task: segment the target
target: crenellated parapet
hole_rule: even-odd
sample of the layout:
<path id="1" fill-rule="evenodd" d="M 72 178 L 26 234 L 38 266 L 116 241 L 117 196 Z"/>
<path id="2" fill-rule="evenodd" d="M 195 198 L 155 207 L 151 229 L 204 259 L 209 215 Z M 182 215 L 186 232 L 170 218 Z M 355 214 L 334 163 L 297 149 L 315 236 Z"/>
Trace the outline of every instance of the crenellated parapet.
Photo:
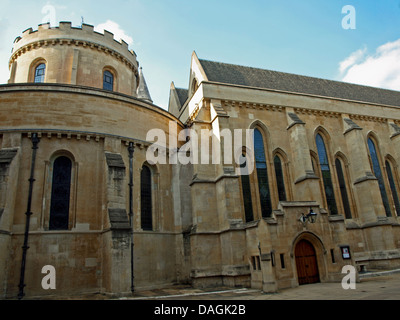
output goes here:
<path id="1" fill-rule="evenodd" d="M 39 25 L 37 31 L 30 28 L 24 31 L 21 36 L 15 39 L 11 56 L 9 61 L 10 77 L 9 83 L 18 83 L 35 82 L 35 71 L 38 65 L 45 64 L 45 74 L 41 82 L 68 84 L 93 87 L 103 89 L 104 73 L 109 72 L 112 76 L 112 91 L 137 96 L 136 91 L 139 84 L 139 65 L 134 51 L 130 50 L 127 43 L 123 40 L 117 41 L 112 33 L 106 30 L 102 33 L 96 32 L 92 25 L 83 24 L 79 27 L 72 27 L 70 22 L 60 22 L 58 27 L 50 27 L 49 23 Z"/>
<path id="2" fill-rule="evenodd" d="M 21 33 L 23 34 L 15 39 L 11 57 L 9 61 L 9 67 L 20 56 L 24 53 L 38 48 L 57 45 L 76 46 L 100 51 L 110 55 L 123 62 L 132 69 L 135 70 L 135 74 L 138 75 L 138 63 L 136 59 L 136 55 L 134 51 L 129 49 L 128 44 L 123 40 L 117 41 L 111 32 L 104 30 L 104 34 L 94 31 L 93 25 L 84 24 L 80 27 L 72 27 L 71 22 L 60 22 L 58 27 L 50 27 L 49 23 L 39 25 L 37 31 L 30 28 Z"/>

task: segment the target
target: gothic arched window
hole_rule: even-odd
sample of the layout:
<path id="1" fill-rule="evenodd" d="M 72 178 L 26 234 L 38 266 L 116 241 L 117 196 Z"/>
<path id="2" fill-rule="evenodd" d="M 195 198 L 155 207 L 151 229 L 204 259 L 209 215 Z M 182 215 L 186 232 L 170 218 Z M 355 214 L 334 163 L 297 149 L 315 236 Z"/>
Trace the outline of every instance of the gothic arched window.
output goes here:
<path id="1" fill-rule="evenodd" d="M 114 76 L 110 71 L 106 70 L 103 74 L 103 88 L 104 90 L 113 91 L 114 85 Z"/>
<path id="2" fill-rule="evenodd" d="M 277 185 L 278 195 L 279 201 L 286 201 L 286 195 L 284 179 L 282 164 L 282 162 L 279 156 L 277 154 L 274 158 L 274 163 L 275 173 Z"/>
<path id="3" fill-rule="evenodd" d="M 52 186 L 51 193 L 50 216 L 49 226 L 49 230 L 68 230 L 69 222 L 70 193 L 71 185 L 71 176 L 72 162 L 69 158 L 64 156 L 59 156 L 61 157 L 56 158 L 53 164 Z"/>
<path id="4" fill-rule="evenodd" d="M 324 141 L 321 135 L 317 134 L 316 138 L 316 142 L 319 160 L 324 188 L 327 205 L 331 215 L 334 215 L 338 213 L 336 203 L 333 186 L 331 174 L 328 157 Z"/>
<path id="5" fill-rule="evenodd" d="M 398 216 L 400 216 L 400 205 L 399 196 L 397 191 L 395 182 L 393 172 L 390 165 L 389 161 L 386 161 L 386 169 L 388 178 L 393 200 L 396 211 Z"/>
<path id="6" fill-rule="evenodd" d="M 371 159 L 373 172 L 378 181 L 381 196 L 385 210 L 387 216 L 391 216 L 391 212 L 389 204 L 388 198 L 385 187 L 381 168 L 376 148 L 374 143 L 371 138 L 368 138 L 368 145 Z"/>
<path id="7" fill-rule="evenodd" d="M 44 63 L 40 63 L 35 69 L 34 78 L 34 83 L 44 83 L 45 77 L 46 65 Z"/>
<path id="8" fill-rule="evenodd" d="M 342 165 L 340 160 L 337 158 L 335 161 L 336 171 L 338 179 L 341 198 L 344 211 L 346 219 L 351 219 L 352 217 L 349 201 L 345 178 Z"/>
<path id="9" fill-rule="evenodd" d="M 141 228 L 144 230 L 153 230 L 152 215 L 152 177 L 150 168 L 144 164 L 141 171 Z"/>
<path id="10" fill-rule="evenodd" d="M 246 155 L 242 153 L 240 164 L 241 183 L 242 189 L 243 201 L 245 213 L 245 218 L 246 222 L 253 221 L 254 219 L 252 203 L 251 189 L 250 182 L 250 178 L 249 173 L 247 167 L 247 162 Z"/>
<path id="11" fill-rule="evenodd" d="M 262 217 L 269 217 L 272 213 L 272 206 L 269 186 L 267 166 L 265 154 L 265 150 L 264 146 L 263 137 L 261 133 L 258 129 L 254 129 L 254 139 L 255 161 L 256 171 L 257 175 L 261 208 Z"/>

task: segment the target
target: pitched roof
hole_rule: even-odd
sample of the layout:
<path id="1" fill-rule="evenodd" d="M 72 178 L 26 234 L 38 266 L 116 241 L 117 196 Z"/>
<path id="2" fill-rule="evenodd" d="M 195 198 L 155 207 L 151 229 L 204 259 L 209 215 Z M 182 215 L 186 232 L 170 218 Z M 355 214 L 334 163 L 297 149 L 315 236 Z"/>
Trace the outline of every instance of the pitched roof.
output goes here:
<path id="1" fill-rule="evenodd" d="M 145 100 L 151 103 L 153 103 L 149 92 L 148 87 L 143 74 L 142 68 L 140 68 L 139 75 L 139 85 L 137 89 L 137 94 L 138 98 Z"/>
<path id="2" fill-rule="evenodd" d="M 179 101 L 181 106 L 183 106 L 186 101 L 188 97 L 188 91 L 187 89 L 179 88 L 175 88 L 176 92 L 178 96 Z"/>
<path id="3" fill-rule="evenodd" d="M 373 103 L 383 105 L 400 106 L 400 92 L 398 91 L 384 89 L 336 81 L 274 71 L 243 66 L 217 62 L 199 59 L 205 73 L 209 81 L 230 84 L 269 89 L 292 92 L 358 101 Z"/>

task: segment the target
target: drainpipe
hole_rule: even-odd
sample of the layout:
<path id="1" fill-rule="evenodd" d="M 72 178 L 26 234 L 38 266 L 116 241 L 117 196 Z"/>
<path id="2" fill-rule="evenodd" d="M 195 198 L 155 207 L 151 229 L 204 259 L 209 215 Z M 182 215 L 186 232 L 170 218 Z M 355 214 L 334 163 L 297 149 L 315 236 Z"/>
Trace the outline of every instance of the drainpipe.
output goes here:
<path id="1" fill-rule="evenodd" d="M 133 142 L 130 142 L 128 147 L 129 157 L 129 209 L 131 240 L 131 291 L 133 294 L 134 290 L 134 249 L 133 228 L 133 160 L 134 146 Z"/>
<path id="2" fill-rule="evenodd" d="M 24 288 L 25 286 L 24 281 L 26 261 L 26 255 L 29 248 L 28 243 L 29 230 L 30 222 L 30 217 L 32 214 L 31 209 L 32 195 L 34 179 L 34 171 L 35 167 L 36 153 L 40 140 L 38 137 L 37 133 L 32 133 L 32 154 L 31 169 L 29 181 L 29 190 L 28 197 L 27 210 L 25 214 L 26 216 L 26 222 L 24 238 L 24 242 L 22 247 L 23 251 L 22 257 L 20 279 L 19 288 L 18 299 L 22 299 L 24 295 Z"/>

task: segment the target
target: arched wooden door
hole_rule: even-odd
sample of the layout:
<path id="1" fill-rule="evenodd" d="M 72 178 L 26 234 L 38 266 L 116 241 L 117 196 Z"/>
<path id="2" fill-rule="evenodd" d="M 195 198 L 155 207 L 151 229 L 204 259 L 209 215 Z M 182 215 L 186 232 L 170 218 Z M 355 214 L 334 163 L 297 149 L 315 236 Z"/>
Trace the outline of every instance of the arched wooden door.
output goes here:
<path id="1" fill-rule="evenodd" d="M 295 257 L 298 277 L 299 285 L 306 284 L 315 283 L 320 281 L 317 260 L 316 254 L 315 250 L 313 246 L 308 240 L 302 240 L 297 243 L 295 250 Z"/>

